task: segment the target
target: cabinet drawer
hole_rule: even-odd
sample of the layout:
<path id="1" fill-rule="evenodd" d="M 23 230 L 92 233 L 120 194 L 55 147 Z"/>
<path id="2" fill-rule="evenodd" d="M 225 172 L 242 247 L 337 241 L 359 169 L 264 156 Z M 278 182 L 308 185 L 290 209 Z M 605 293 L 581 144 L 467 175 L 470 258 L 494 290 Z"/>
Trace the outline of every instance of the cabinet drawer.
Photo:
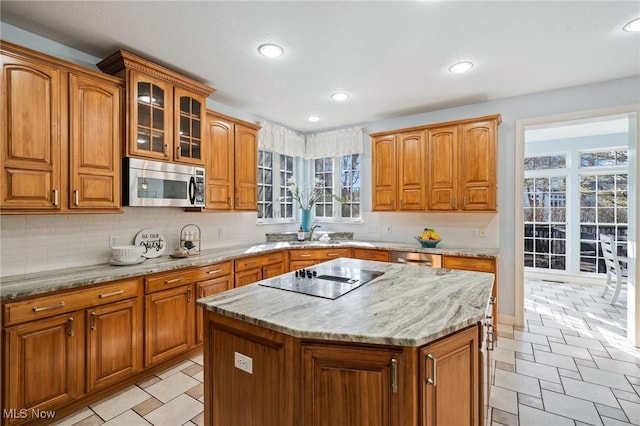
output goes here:
<path id="1" fill-rule="evenodd" d="M 495 259 L 485 258 L 467 257 L 457 256 L 446 256 L 445 254 L 443 261 L 443 267 L 451 269 L 465 270 L 483 272 L 487 272 L 496 273 Z"/>
<path id="2" fill-rule="evenodd" d="M 390 255 L 389 251 L 385 250 L 371 249 L 367 249 L 353 248 L 353 257 L 359 259 L 380 261 L 389 262 L 390 260 Z"/>
<path id="3" fill-rule="evenodd" d="M 138 279 L 132 279 L 112 283 L 95 287 L 66 292 L 53 295 L 39 297 L 19 302 L 4 304 L 4 314 L 5 326 L 38 319 L 76 310 L 96 306 L 115 301 L 136 297 L 138 293 Z"/>
<path id="4" fill-rule="evenodd" d="M 151 293 L 157 291 L 175 287 L 195 282 L 202 278 L 204 273 L 199 269 L 188 269 L 186 270 L 180 270 L 175 272 L 152 276 L 145 278 L 145 293 Z"/>
<path id="5" fill-rule="evenodd" d="M 289 253 L 289 260 L 327 260 L 342 257 L 350 257 L 350 248 L 332 248 L 326 249 L 301 249 L 291 250 Z"/>
<path id="6" fill-rule="evenodd" d="M 206 266 L 199 269 L 204 275 L 204 279 L 208 280 L 222 276 L 231 274 L 232 270 L 232 262 L 231 261 L 222 263 Z"/>
<path id="7" fill-rule="evenodd" d="M 235 261 L 235 272 L 238 272 L 260 267 L 280 262 L 283 262 L 284 259 L 283 252 L 277 252 L 264 255 L 256 256 L 240 259 Z"/>

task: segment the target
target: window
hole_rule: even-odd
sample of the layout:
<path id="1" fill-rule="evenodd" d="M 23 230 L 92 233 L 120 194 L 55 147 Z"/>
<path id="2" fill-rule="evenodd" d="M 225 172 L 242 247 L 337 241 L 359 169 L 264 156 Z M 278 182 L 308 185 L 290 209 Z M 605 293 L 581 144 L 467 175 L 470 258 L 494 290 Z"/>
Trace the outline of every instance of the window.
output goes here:
<path id="1" fill-rule="evenodd" d="M 313 160 L 313 175 L 316 180 L 316 185 L 323 189 L 325 197 L 316 204 L 315 213 L 316 218 L 327 219 L 360 219 L 360 154 L 353 154 L 337 157 L 326 157 Z M 335 200 L 333 195 L 338 195 L 346 202 L 342 203 Z"/>
<path id="2" fill-rule="evenodd" d="M 598 148 L 588 151 L 580 149 L 578 144 L 599 143 L 614 145 L 607 140 L 597 141 L 581 139 L 567 154 L 542 153 L 525 157 L 524 196 L 524 266 L 541 270 L 557 270 L 572 273 L 606 273 L 599 241 L 599 234 L 611 235 L 616 243 L 619 256 L 627 256 L 628 174 L 628 151 L 623 148 Z M 537 145 L 532 145 L 530 149 L 535 150 Z M 547 148 L 558 142 L 551 142 Z"/>
<path id="3" fill-rule="evenodd" d="M 360 217 L 360 154 L 346 155 L 340 158 L 340 176 L 341 196 L 346 202 L 341 205 L 341 217 L 346 218 L 356 218 Z"/>
<path id="4" fill-rule="evenodd" d="M 565 270 L 567 265 L 566 258 L 566 201 L 567 197 L 566 188 L 566 176 L 548 176 L 533 178 L 524 178 L 524 215 L 525 229 L 524 233 L 525 239 L 524 244 L 525 266 L 547 269 Z"/>
<path id="5" fill-rule="evenodd" d="M 314 159 L 314 171 L 315 187 L 321 189 L 325 196 L 315 204 L 315 217 L 333 217 L 333 158 L 327 157 L 327 158 Z"/>
<path id="6" fill-rule="evenodd" d="M 294 218 L 294 213 L 293 199 L 291 198 L 291 194 L 287 187 L 287 183 L 294 175 L 294 157 L 280 154 L 280 184 L 279 182 L 280 191 L 279 203 L 280 209 L 280 218 Z"/>
<path id="7" fill-rule="evenodd" d="M 267 151 L 258 150 L 258 220 L 263 221 L 291 220 L 295 219 L 295 211 L 293 202 L 287 188 L 287 181 L 295 174 L 296 164 L 296 158 Z"/>

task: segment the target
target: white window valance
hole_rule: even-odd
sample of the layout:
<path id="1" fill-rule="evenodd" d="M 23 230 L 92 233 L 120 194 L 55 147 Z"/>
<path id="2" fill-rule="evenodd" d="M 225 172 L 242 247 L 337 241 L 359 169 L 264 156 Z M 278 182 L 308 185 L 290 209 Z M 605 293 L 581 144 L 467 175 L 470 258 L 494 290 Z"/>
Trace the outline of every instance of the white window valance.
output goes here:
<path id="1" fill-rule="evenodd" d="M 365 135 L 361 127 L 354 127 L 352 128 L 342 129 L 334 131 L 312 134 L 306 136 L 306 143 L 305 158 L 311 159 L 327 157 L 335 157 L 344 155 L 359 154 L 364 152 L 364 139 Z"/>
<path id="2" fill-rule="evenodd" d="M 366 136 L 362 127 L 356 127 L 307 135 L 303 135 L 280 125 L 264 121 L 259 123 L 262 127 L 259 131 L 259 149 L 297 157 L 311 159 L 327 157 L 335 157 L 344 155 L 359 154 L 364 152 L 364 140 Z"/>
<path id="3" fill-rule="evenodd" d="M 259 144 L 259 149 L 297 157 L 305 157 L 305 139 L 304 135 L 299 134 L 285 127 L 264 121 L 260 123 L 261 127 L 258 138 Z"/>

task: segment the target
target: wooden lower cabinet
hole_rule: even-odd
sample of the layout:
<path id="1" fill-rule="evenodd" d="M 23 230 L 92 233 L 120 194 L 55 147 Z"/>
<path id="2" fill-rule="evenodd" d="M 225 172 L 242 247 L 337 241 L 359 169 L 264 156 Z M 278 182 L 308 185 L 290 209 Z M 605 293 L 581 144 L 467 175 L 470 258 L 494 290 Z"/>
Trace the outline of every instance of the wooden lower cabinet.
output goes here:
<path id="1" fill-rule="evenodd" d="M 403 370 L 402 351 L 381 350 L 365 348 L 318 345 L 302 345 L 302 394 L 303 414 L 302 425 L 317 426 L 347 425 L 354 426 L 385 426 L 400 425 L 400 409 L 398 387 L 398 372 Z"/>
<path id="2" fill-rule="evenodd" d="M 145 295 L 145 362 L 146 366 L 166 360 L 189 350 L 195 343 L 195 298 L 193 292 L 193 284 L 189 284 Z"/>
<path id="3" fill-rule="evenodd" d="M 141 369 L 141 353 L 142 334 L 140 317 L 141 313 L 137 298 L 93 308 L 87 310 L 87 392 L 115 383 L 133 374 Z"/>
<path id="4" fill-rule="evenodd" d="M 234 261 L 234 283 L 235 287 L 251 284 L 258 281 L 280 275 L 286 272 L 284 258 L 285 258 L 283 250 L 269 254 L 253 256 L 240 259 Z"/>
<path id="5" fill-rule="evenodd" d="M 5 356 L 3 367 L 5 377 L 3 390 L 4 396 L 3 409 L 16 410 L 3 413 L 3 424 L 10 424 L 30 419 L 33 410 L 50 410 L 72 400 L 82 393 L 82 372 L 81 365 L 83 345 L 83 313 L 72 312 L 16 326 L 5 330 L 5 350 L 8 356 Z M 29 416 L 25 419 L 21 416 Z"/>
<path id="6" fill-rule="evenodd" d="M 474 326 L 426 346 L 420 352 L 422 370 L 420 383 L 422 388 L 421 399 L 421 414 L 423 426 L 449 425 L 460 425 L 477 426 L 481 424 L 480 407 L 481 385 L 479 351 L 479 334 L 478 327 Z"/>
<path id="7" fill-rule="evenodd" d="M 227 290 L 233 288 L 233 281 L 231 275 L 226 275 L 221 277 L 208 280 L 197 283 L 197 297 L 201 298 L 213 295 Z M 198 306 L 196 316 L 196 344 L 202 343 L 204 330 L 203 325 L 203 309 Z"/>
<path id="8" fill-rule="evenodd" d="M 354 248 L 352 257 L 358 259 L 379 261 L 386 262 L 390 262 L 390 254 L 389 250 L 373 249 Z"/>
<path id="9" fill-rule="evenodd" d="M 482 420 L 481 403 L 480 327 L 472 326 L 421 347 L 401 347 L 300 339 L 205 310 L 204 371 L 205 395 L 205 424 L 215 426 L 331 426 L 339 425 L 360 426 L 450 426 L 478 426 Z"/>
<path id="10" fill-rule="evenodd" d="M 217 316 L 219 320 L 214 323 L 207 321 L 205 327 L 206 334 L 204 356 L 206 371 L 209 375 L 205 380 L 205 424 L 220 426 L 281 426 L 299 424 L 294 418 L 299 402 L 290 396 L 295 394 L 293 378 L 298 371 L 293 354 L 294 349 L 290 337 L 254 326 Z M 206 311 L 207 318 L 216 314 Z"/>
<path id="11" fill-rule="evenodd" d="M 346 258 L 351 257 L 351 248 L 312 248 L 310 249 L 297 249 L 289 251 L 289 271 L 294 271 L 299 269 L 308 267 L 330 260 L 336 259 L 342 257 Z"/>

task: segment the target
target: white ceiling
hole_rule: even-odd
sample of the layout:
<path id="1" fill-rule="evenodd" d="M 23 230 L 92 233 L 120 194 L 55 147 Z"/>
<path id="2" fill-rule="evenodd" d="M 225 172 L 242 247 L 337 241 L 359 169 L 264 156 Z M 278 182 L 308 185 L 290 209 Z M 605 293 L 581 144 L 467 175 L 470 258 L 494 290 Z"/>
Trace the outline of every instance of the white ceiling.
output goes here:
<path id="1" fill-rule="evenodd" d="M 192 76 L 218 89 L 210 98 L 226 105 L 300 131 L 312 132 L 467 104 L 636 75 L 640 75 L 640 33 L 621 32 L 622 25 L 640 16 L 640 1 L 443 1 L 387 2 L 364 1 L 298 2 L 126 1 L 0 1 L 2 21 L 102 58 L 121 48 Z M 257 46 L 268 41 L 284 46 L 285 56 L 270 60 L 257 54 Z M 476 66 L 466 75 L 453 75 L 446 70 L 452 63 L 470 59 Z M 348 102 L 336 103 L 328 96 L 339 89 L 352 94 Z M 305 120 L 308 114 L 319 114 L 323 119 L 315 124 Z"/>

